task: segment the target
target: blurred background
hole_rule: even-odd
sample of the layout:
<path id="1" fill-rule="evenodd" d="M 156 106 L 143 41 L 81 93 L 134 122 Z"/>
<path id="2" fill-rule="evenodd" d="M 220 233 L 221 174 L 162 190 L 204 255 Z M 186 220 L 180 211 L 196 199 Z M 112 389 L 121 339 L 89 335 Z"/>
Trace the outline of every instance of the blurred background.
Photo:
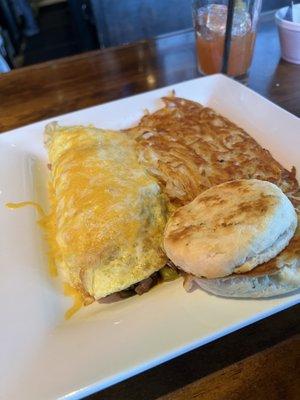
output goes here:
<path id="1" fill-rule="evenodd" d="M 95 49 L 124 45 L 141 40 L 151 38 L 181 30 L 191 29 L 192 25 L 191 8 L 191 0 L 0 0 L 0 72 L 5 72 L 11 69 L 77 54 Z M 262 12 L 267 13 L 289 4 L 289 0 L 263 0 Z"/>

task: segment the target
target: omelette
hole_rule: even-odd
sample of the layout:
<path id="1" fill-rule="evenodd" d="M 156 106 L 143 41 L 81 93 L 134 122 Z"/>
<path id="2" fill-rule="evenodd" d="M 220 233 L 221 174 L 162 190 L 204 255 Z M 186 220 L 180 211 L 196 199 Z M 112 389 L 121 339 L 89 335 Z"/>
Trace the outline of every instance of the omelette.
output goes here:
<path id="1" fill-rule="evenodd" d="M 147 173 L 146 168 L 139 163 L 134 140 L 119 132 L 80 126 L 62 127 L 53 122 L 46 127 L 45 136 L 45 145 L 48 152 L 50 173 L 49 186 L 51 213 L 48 225 L 51 251 L 59 274 L 64 282 L 73 290 L 80 294 L 86 304 L 124 290 L 148 278 L 165 265 L 167 259 L 162 250 L 162 238 L 168 212 L 166 198 L 162 193 L 156 179 Z"/>

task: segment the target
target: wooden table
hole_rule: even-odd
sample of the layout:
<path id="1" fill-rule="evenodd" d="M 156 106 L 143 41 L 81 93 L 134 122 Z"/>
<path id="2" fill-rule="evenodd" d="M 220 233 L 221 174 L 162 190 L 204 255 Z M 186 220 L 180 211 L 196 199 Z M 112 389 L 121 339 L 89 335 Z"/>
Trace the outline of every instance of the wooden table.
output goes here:
<path id="1" fill-rule="evenodd" d="M 257 400 L 262 399 L 275 400 L 300 399 L 300 305 L 290 309 L 227 336 L 167 363 L 91 396 L 90 400 L 180 400 L 190 399 L 213 400 Z M 5 75 L 0 75 L 0 131 L 5 131 L 46 118 L 193 78 L 197 76 L 193 32 L 188 31 L 122 47 L 87 53 L 81 55 L 17 70 Z M 273 21 L 264 21 L 261 25 L 249 78 L 249 86 L 282 107 L 300 117 L 300 67 L 281 61 L 278 41 Z"/>

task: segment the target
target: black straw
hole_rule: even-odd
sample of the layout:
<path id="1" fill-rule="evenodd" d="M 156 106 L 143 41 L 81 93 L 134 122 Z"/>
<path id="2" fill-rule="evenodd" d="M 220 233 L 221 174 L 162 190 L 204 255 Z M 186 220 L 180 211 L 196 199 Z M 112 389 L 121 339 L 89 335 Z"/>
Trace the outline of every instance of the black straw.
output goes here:
<path id="1" fill-rule="evenodd" d="M 235 0 L 228 0 L 227 18 L 226 23 L 226 27 L 224 44 L 223 57 L 223 62 L 221 72 L 225 74 L 227 73 L 228 69 L 228 64 L 230 52 L 231 42 L 232 31 L 233 19 L 235 4 Z"/>

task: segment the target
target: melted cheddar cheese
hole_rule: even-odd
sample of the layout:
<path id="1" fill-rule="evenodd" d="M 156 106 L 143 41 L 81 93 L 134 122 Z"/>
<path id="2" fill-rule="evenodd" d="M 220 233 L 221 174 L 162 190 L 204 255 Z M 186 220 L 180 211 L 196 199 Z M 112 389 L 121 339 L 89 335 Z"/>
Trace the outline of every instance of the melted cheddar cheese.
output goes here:
<path id="1" fill-rule="evenodd" d="M 50 191 L 51 214 L 48 222 L 46 222 L 51 251 L 63 280 L 82 294 L 87 303 L 93 298 L 97 299 L 126 288 L 135 283 L 146 278 L 163 266 L 166 259 L 161 247 L 162 237 L 167 215 L 166 202 L 155 179 L 149 175 L 139 162 L 135 148 L 135 142 L 121 133 L 80 126 L 65 128 L 52 124 L 46 129 L 46 145 L 51 166 L 50 181 Z"/>
<path id="2" fill-rule="evenodd" d="M 55 230 L 53 225 L 54 219 L 51 214 L 47 216 L 40 204 L 32 201 L 25 201 L 21 202 L 10 202 L 5 205 L 10 209 L 17 209 L 22 208 L 27 206 L 31 206 L 35 208 L 41 218 L 37 222 L 43 230 L 46 237 L 47 242 L 49 246 L 48 259 L 48 264 L 49 272 L 51 277 L 56 277 L 58 273 L 57 270 L 56 262 L 59 256 L 58 251 L 59 250 L 55 239 Z M 65 283 L 64 286 L 64 294 L 73 298 L 74 303 L 72 307 L 66 311 L 65 318 L 68 319 L 72 317 L 84 304 L 84 299 L 81 293 L 77 290 L 69 285 Z"/>

